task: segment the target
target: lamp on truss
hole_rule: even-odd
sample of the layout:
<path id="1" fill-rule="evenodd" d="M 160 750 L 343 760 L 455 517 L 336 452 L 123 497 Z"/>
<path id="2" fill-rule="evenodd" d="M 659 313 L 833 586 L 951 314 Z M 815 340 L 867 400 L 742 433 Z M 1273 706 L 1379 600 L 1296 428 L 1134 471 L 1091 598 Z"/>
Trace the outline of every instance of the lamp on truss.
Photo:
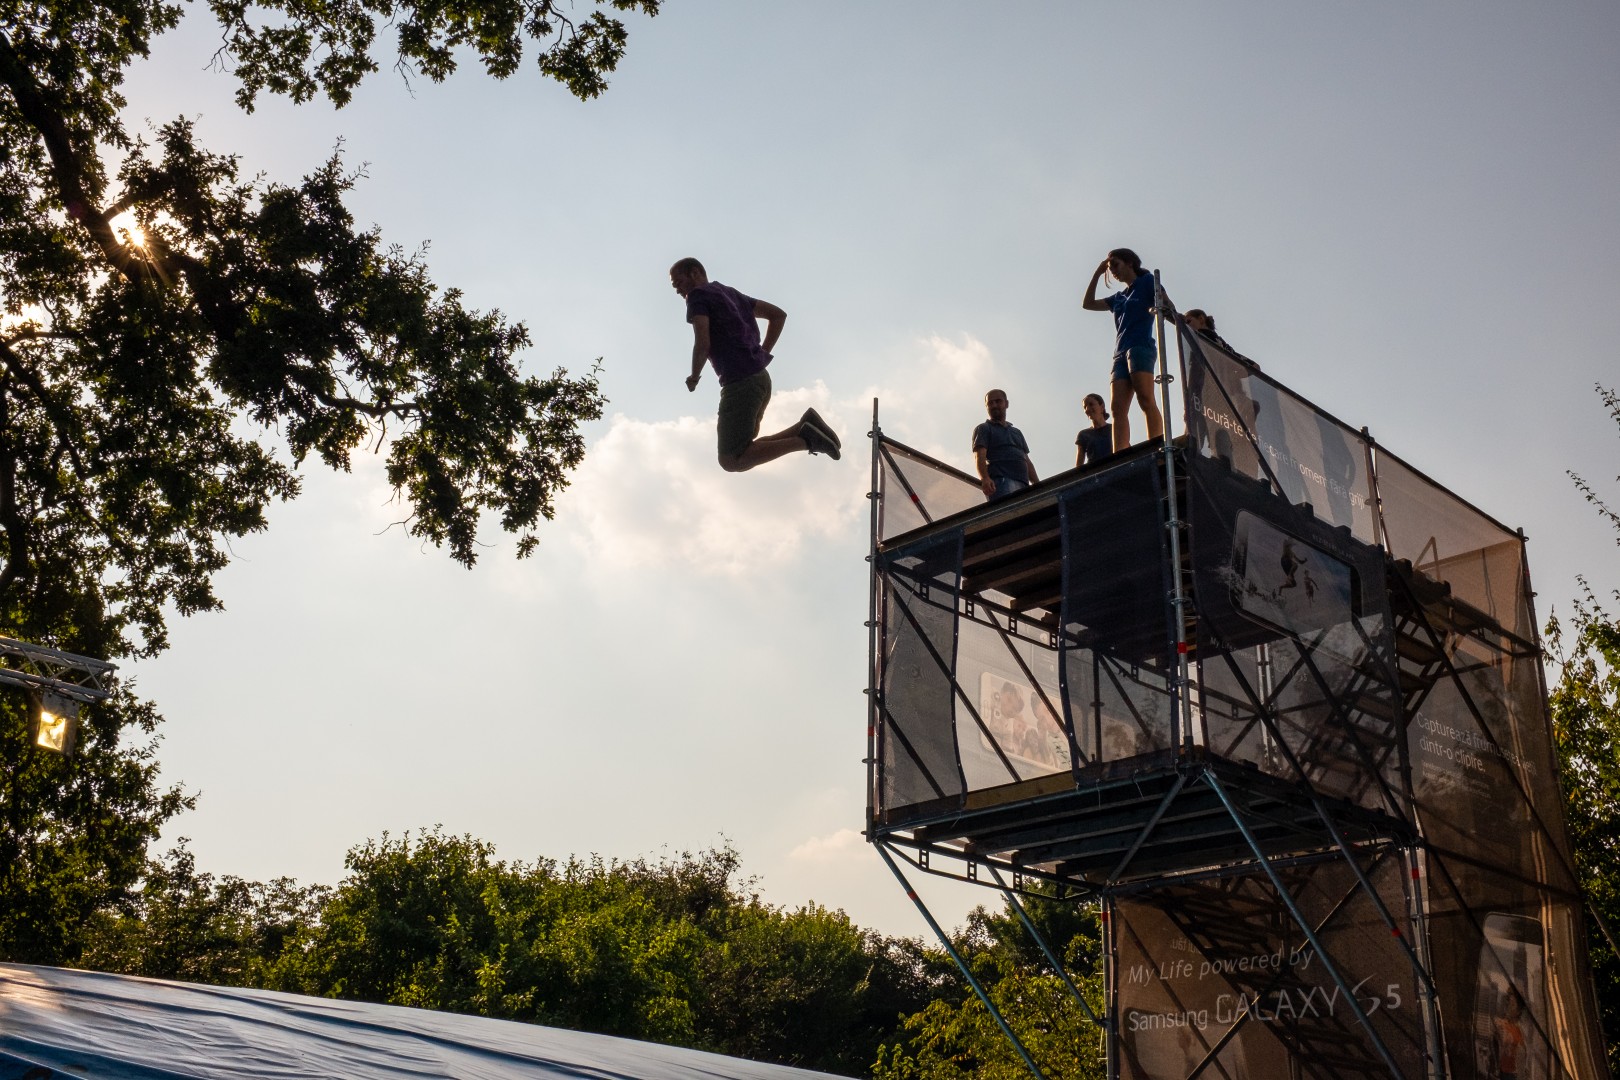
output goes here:
<path id="1" fill-rule="evenodd" d="M 46 692 L 40 694 L 33 709 L 32 728 L 34 744 L 39 748 L 65 755 L 71 754 L 76 742 L 80 704 L 75 700 L 52 693 Z"/>
<path id="2" fill-rule="evenodd" d="M 32 742 L 40 749 L 65 755 L 72 753 L 77 740 L 81 704 L 104 701 L 112 694 L 111 681 L 116 666 L 102 660 L 0 636 L 0 687 L 15 687 L 27 694 Z"/>

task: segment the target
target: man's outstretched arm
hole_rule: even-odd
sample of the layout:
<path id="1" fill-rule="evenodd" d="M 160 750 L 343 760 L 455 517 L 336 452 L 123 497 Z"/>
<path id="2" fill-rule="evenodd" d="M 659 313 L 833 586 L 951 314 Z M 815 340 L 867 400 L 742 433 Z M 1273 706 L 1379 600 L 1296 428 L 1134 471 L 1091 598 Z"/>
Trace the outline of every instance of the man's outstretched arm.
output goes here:
<path id="1" fill-rule="evenodd" d="M 754 300 L 753 313 L 755 319 L 767 319 L 767 331 L 761 343 L 762 350 L 768 354 L 772 352 L 785 324 L 786 312 L 775 305 L 763 300 Z"/>
<path id="2" fill-rule="evenodd" d="M 694 336 L 694 340 L 692 356 L 691 373 L 685 381 L 689 392 L 694 392 L 699 382 L 703 368 L 708 359 L 710 350 L 709 319 L 708 315 L 695 315 L 691 320 Z"/>

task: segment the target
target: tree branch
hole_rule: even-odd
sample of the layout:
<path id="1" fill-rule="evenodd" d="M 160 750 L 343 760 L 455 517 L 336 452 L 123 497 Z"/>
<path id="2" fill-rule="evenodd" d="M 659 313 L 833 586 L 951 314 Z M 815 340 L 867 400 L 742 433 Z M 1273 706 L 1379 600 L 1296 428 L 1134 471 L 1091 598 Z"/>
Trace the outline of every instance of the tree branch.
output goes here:
<path id="1" fill-rule="evenodd" d="M 421 415 L 424 411 L 420 403 L 415 400 L 393 403 L 371 403 L 350 397 L 329 394 L 318 389 L 311 389 L 314 396 L 325 405 L 333 408 L 350 409 L 376 419 L 382 419 L 392 415 L 407 420 L 412 414 Z"/>
<path id="2" fill-rule="evenodd" d="M 134 253 L 118 241 L 106 215 L 93 205 L 99 193 L 86 190 L 84 179 L 89 172 L 79 152 L 74 148 L 71 132 L 60 114 L 51 107 L 34 76 L 16 52 L 9 37 L 0 29 L 0 83 L 9 89 L 22 116 L 40 135 L 50 157 L 60 196 L 67 212 L 85 227 L 110 261 L 126 276 Z"/>
<path id="3" fill-rule="evenodd" d="M 29 564 L 29 545 L 28 524 L 18 511 L 16 501 L 16 462 L 9 440 L 10 418 L 10 405 L 4 387 L 0 384 L 0 528 L 4 528 L 7 538 L 6 565 L 0 572 L 0 596 L 5 596 L 21 575 L 22 569 Z"/>
<path id="4" fill-rule="evenodd" d="M 59 448 L 65 451 L 72 463 L 76 477 L 81 481 L 87 480 L 89 473 L 77 449 L 68 437 L 78 426 L 74 418 L 65 413 L 38 377 L 10 347 L 9 343 L 0 341 L 0 359 L 5 365 L 6 371 L 16 377 L 37 399 L 52 422 Z"/>

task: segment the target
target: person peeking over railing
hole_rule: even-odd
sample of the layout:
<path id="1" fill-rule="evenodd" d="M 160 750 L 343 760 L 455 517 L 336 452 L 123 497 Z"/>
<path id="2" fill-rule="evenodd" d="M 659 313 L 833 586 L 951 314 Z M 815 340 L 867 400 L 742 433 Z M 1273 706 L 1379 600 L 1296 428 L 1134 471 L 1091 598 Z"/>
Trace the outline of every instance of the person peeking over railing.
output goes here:
<path id="1" fill-rule="evenodd" d="M 1187 311 L 1184 316 L 1185 324 L 1205 339 L 1219 347 L 1227 353 L 1257 371 L 1261 369 L 1259 364 L 1239 353 L 1217 332 L 1214 317 L 1202 309 L 1194 308 Z"/>
<path id="2" fill-rule="evenodd" d="M 1029 456 L 1029 448 L 1022 433 L 1005 419 L 1009 402 L 1004 390 L 992 389 L 985 395 L 985 404 L 989 419 L 975 427 L 972 438 L 972 447 L 982 488 L 989 502 L 1018 492 L 1039 481 L 1036 470 Z"/>

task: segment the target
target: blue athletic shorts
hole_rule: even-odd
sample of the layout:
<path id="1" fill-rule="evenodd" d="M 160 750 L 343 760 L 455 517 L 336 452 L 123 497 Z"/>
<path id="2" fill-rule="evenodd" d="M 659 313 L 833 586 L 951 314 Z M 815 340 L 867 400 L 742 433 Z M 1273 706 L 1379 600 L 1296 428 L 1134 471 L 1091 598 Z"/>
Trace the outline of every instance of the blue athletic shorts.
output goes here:
<path id="1" fill-rule="evenodd" d="M 1126 355 L 1115 356 L 1112 372 L 1112 381 L 1130 381 L 1131 373 L 1153 373 L 1157 365 L 1157 350 L 1155 345 L 1139 345 L 1131 347 Z"/>

